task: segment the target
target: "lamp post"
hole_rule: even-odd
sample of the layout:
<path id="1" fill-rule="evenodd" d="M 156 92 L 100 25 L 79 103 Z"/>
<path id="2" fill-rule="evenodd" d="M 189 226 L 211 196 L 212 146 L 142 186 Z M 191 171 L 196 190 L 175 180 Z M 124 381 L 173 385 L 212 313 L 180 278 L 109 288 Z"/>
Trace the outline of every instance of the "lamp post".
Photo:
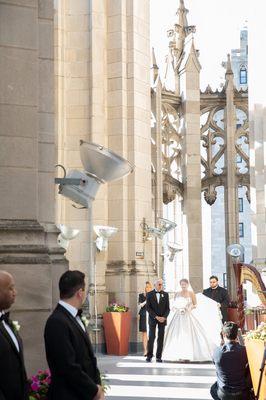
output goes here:
<path id="1" fill-rule="evenodd" d="M 63 178 L 56 178 L 54 183 L 59 184 L 59 193 L 76 203 L 83 208 L 88 208 L 88 236 L 89 246 L 88 269 L 89 296 L 92 296 L 95 288 L 94 264 L 93 245 L 93 227 L 92 204 L 99 189 L 100 185 L 109 182 L 120 179 L 134 171 L 133 168 L 129 162 L 112 151 L 98 144 L 86 142 L 82 140 L 80 142 L 80 151 L 81 161 L 83 165 L 84 171 L 71 170 L 67 175 L 65 174 Z M 92 310 L 91 301 L 89 301 L 90 314 L 92 317 Z"/>

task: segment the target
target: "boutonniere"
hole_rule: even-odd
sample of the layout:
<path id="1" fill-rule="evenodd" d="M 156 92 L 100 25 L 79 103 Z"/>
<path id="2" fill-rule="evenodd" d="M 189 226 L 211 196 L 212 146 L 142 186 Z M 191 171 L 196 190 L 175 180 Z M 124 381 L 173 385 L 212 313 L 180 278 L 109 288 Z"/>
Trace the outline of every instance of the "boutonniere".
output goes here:
<path id="1" fill-rule="evenodd" d="M 161 297 L 164 298 L 164 295 L 162 293 Z"/>
<path id="2" fill-rule="evenodd" d="M 13 329 L 15 333 L 18 333 L 20 329 L 21 326 L 19 325 L 18 321 L 12 321 L 11 324 Z"/>
<path id="3" fill-rule="evenodd" d="M 82 316 L 81 319 L 86 328 L 89 326 L 89 320 L 86 316 Z"/>

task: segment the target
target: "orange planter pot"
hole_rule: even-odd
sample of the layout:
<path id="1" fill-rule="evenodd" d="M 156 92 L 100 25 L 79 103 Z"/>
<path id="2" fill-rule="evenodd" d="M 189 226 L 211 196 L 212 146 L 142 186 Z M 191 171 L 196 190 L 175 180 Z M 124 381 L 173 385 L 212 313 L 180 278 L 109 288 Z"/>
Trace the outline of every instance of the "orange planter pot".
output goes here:
<path id="1" fill-rule="evenodd" d="M 130 333 L 131 319 L 131 311 L 121 313 L 119 312 L 109 312 L 103 313 L 103 321 L 105 337 L 107 349 L 107 354 L 118 355 L 127 355 L 128 353 Z"/>
<path id="2" fill-rule="evenodd" d="M 264 353 L 264 343 L 262 340 L 254 339 L 246 339 L 245 342 L 246 349 L 247 351 L 248 361 L 250 369 L 252 381 L 255 394 L 257 394 L 258 387 L 260 375 L 260 369 Z M 265 400 L 266 396 L 266 370 L 264 370 L 261 386 L 259 400 Z"/>
<path id="3" fill-rule="evenodd" d="M 230 306 L 227 310 L 228 314 L 228 321 L 232 321 L 233 322 L 238 323 L 238 313 L 237 308 L 230 308 Z"/>

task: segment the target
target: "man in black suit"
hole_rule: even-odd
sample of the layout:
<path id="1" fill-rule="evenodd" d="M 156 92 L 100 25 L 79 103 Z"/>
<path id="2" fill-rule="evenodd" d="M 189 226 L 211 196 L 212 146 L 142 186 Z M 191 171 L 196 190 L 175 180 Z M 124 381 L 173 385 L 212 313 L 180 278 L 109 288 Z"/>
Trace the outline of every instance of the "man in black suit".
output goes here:
<path id="1" fill-rule="evenodd" d="M 214 353 L 213 360 L 216 368 L 217 382 L 212 385 L 210 392 L 213 399 L 218 400 L 249 400 L 249 391 L 251 384 L 248 380 L 248 361 L 245 347 L 241 345 L 237 342 L 238 326 L 233 322 L 226 322 L 223 327 L 222 332 L 224 340 L 224 344 L 216 349 Z"/>
<path id="2" fill-rule="evenodd" d="M 210 287 L 207 289 L 203 290 L 203 294 L 217 302 L 220 305 L 222 317 L 222 321 L 223 323 L 228 320 L 227 313 L 227 309 L 229 305 L 230 299 L 229 301 L 229 296 L 227 290 L 220 286 L 219 287 L 218 277 L 214 275 L 210 277 Z"/>
<path id="3" fill-rule="evenodd" d="M 27 393 L 27 378 L 24 363 L 22 342 L 12 322 L 9 318 L 9 312 L 7 312 L 15 300 L 17 294 L 13 277 L 8 273 L 4 271 L 0 271 L 0 400 L 25 400 L 28 398 Z"/>
<path id="4" fill-rule="evenodd" d="M 165 328 L 170 310 L 169 303 L 169 294 L 163 291 L 163 283 L 162 279 L 159 279 L 154 283 L 155 289 L 148 293 L 146 299 L 146 305 L 149 316 L 149 330 L 148 349 L 146 361 L 151 362 L 153 355 L 153 349 L 155 337 L 156 326 L 158 326 L 157 351 L 156 354 L 156 362 L 162 362 L 161 356 L 162 356 L 163 345 Z"/>
<path id="5" fill-rule="evenodd" d="M 47 361 L 51 372 L 51 383 L 48 395 L 48 400 L 104 400 L 104 393 L 101 387 L 100 373 L 97 367 L 97 363 L 88 334 L 81 318 L 81 308 L 86 296 L 85 287 L 85 275 L 79 271 L 67 271 L 61 277 L 59 282 L 60 300 L 56 308 L 47 321 L 44 335 Z"/>

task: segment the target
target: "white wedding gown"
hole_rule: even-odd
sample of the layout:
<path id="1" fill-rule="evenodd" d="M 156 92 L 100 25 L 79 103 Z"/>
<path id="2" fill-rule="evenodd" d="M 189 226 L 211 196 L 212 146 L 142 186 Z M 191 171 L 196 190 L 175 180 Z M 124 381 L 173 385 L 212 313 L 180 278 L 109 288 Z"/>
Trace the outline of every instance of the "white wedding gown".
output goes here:
<path id="1" fill-rule="evenodd" d="M 216 302 L 201 294 L 196 294 L 197 302 L 197 307 L 191 310 L 192 304 L 191 298 L 186 298 L 177 294 L 171 306 L 171 311 L 168 318 L 164 341 L 162 359 L 166 361 L 178 361 L 182 360 L 197 361 L 211 361 L 214 350 L 220 344 L 221 318 L 219 310 Z"/>

